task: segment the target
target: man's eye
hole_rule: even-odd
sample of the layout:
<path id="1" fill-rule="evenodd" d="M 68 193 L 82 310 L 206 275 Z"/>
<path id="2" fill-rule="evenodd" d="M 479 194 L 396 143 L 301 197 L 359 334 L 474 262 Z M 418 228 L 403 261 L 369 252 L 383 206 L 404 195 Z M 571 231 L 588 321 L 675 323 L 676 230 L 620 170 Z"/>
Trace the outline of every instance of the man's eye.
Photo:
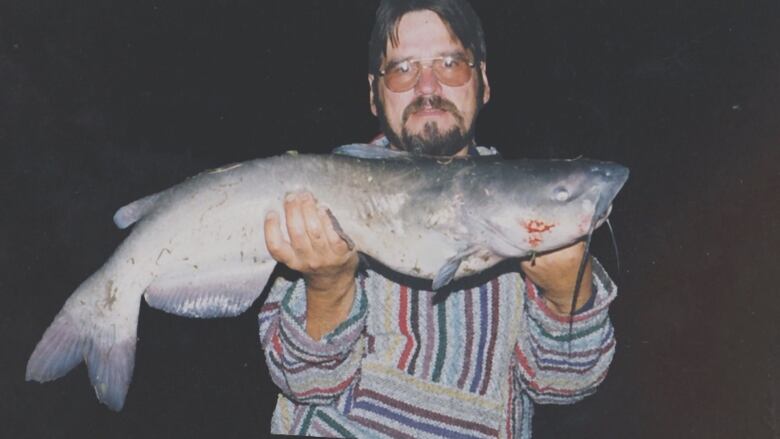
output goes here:
<path id="1" fill-rule="evenodd" d="M 405 62 L 398 64 L 394 69 L 395 72 L 400 73 L 407 73 L 411 70 L 411 66 L 409 62 Z"/>
<path id="2" fill-rule="evenodd" d="M 447 57 L 443 58 L 442 63 L 445 68 L 455 68 L 459 65 L 459 60 L 453 57 Z"/>

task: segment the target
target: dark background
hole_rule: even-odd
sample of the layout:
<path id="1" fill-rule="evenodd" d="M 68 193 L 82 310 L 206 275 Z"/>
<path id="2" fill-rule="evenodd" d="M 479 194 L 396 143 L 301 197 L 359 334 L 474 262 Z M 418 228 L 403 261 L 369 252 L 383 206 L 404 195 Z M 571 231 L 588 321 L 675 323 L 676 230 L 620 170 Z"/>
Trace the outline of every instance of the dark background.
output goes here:
<path id="1" fill-rule="evenodd" d="M 110 218 L 118 207 L 210 167 L 293 150 L 324 153 L 336 145 L 372 139 L 378 128 L 368 109 L 365 54 L 376 1 L 97 1 L 30 1 L 0 3 L 0 227 L 1 356 L 0 437 L 266 437 L 276 390 L 268 378 L 256 333 L 260 300 L 240 318 L 206 321 L 179 318 L 142 305 L 135 374 L 123 412 L 113 413 L 97 402 L 82 365 L 58 381 L 43 385 L 23 382 L 26 360 L 48 324 L 75 287 L 105 261 L 127 232 L 115 230 Z M 597 394 L 571 407 L 541 407 L 535 420 L 536 437 L 780 438 L 780 345 L 778 292 L 780 99 L 780 19 L 771 4 L 716 1 L 536 1 L 475 3 L 487 33 L 489 77 L 494 97 L 478 120 L 478 142 L 499 147 L 506 157 L 590 157 L 621 162 L 631 168 L 631 178 L 615 204 L 612 216 L 621 253 L 621 272 L 617 272 L 605 232 L 596 234 L 596 250 L 622 289 L 611 310 L 619 344 L 610 374 Z"/>

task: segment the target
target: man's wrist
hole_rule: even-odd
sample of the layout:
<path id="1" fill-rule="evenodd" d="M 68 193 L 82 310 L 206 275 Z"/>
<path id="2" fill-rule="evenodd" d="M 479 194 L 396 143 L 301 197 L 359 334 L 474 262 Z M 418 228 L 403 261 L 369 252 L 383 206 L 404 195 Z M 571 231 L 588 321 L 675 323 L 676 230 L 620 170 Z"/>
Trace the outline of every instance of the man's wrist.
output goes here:
<path id="1" fill-rule="evenodd" d="M 307 289 L 307 296 L 313 296 L 327 300 L 329 298 L 333 300 L 338 300 L 338 298 L 345 295 L 354 287 L 356 269 L 348 269 L 338 273 L 323 275 L 308 275 L 304 274 L 303 278 Z"/>
<path id="2" fill-rule="evenodd" d="M 318 340 L 324 335 L 336 328 L 339 324 L 347 319 L 352 308 L 356 291 L 356 283 L 353 275 L 347 281 L 332 283 L 327 289 L 315 288 L 307 285 L 306 331 L 313 339 Z"/>
<path id="3" fill-rule="evenodd" d="M 571 306 L 572 304 L 573 292 L 553 294 L 541 288 L 537 287 L 539 294 L 549 308 L 559 315 L 569 315 L 572 311 Z M 590 283 L 582 283 L 574 309 L 574 314 L 587 310 L 586 308 L 592 307 L 594 295 L 596 290 L 594 286 Z"/>
<path id="4" fill-rule="evenodd" d="M 307 303 L 311 305 L 328 307 L 329 306 L 337 306 L 353 293 L 356 285 L 354 276 L 350 276 L 349 278 L 333 282 L 323 283 L 308 282 L 305 280 L 306 285 Z"/>

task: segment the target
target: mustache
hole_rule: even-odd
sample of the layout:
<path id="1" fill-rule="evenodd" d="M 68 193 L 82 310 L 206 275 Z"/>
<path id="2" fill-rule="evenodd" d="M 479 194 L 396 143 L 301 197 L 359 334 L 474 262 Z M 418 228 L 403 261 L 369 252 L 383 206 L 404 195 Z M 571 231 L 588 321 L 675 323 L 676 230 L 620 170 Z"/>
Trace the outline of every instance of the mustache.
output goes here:
<path id="1" fill-rule="evenodd" d="M 460 123 L 462 120 L 462 116 L 456 106 L 450 101 L 437 95 L 433 95 L 431 96 L 420 96 L 410 103 L 404 110 L 402 117 L 402 123 L 405 123 L 411 115 L 426 108 L 430 108 L 444 111 L 452 113 Z"/>

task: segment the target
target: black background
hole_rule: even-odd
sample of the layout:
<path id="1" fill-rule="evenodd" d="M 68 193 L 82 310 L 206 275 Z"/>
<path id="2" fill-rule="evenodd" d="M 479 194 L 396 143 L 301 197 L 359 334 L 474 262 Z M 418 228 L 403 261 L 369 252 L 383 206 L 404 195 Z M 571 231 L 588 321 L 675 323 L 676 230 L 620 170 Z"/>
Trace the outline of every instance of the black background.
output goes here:
<path id="1" fill-rule="evenodd" d="M 4 2 L 0 7 L 0 202 L 0 291 L 2 295 L 0 382 L 0 437 L 265 437 L 277 391 L 268 378 L 257 337 L 256 317 L 261 301 L 239 318 L 207 321 L 179 318 L 142 305 L 135 373 L 124 410 L 116 414 L 97 403 L 82 365 L 55 383 L 24 383 L 25 362 L 47 325 L 76 286 L 105 261 L 126 233 L 115 229 L 110 218 L 118 207 L 210 167 L 293 150 L 323 153 L 340 144 L 369 140 L 378 130 L 368 107 L 365 54 L 376 1 L 60 1 Z M 596 395 L 571 407 L 540 407 L 535 422 L 536 437 L 780 438 L 778 254 L 780 107 L 780 19 L 771 4 L 716 1 L 539 1 L 475 3 L 487 33 L 489 77 L 494 96 L 479 118 L 478 143 L 497 146 L 508 157 L 590 157 L 621 162 L 631 168 L 631 178 L 614 205 L 613 215 L 623 268 L 617 273 L 604 231 L 596 235 L 596 250 L 622 289 L 611 310 L 619 344 L 610 374 Z"/>

